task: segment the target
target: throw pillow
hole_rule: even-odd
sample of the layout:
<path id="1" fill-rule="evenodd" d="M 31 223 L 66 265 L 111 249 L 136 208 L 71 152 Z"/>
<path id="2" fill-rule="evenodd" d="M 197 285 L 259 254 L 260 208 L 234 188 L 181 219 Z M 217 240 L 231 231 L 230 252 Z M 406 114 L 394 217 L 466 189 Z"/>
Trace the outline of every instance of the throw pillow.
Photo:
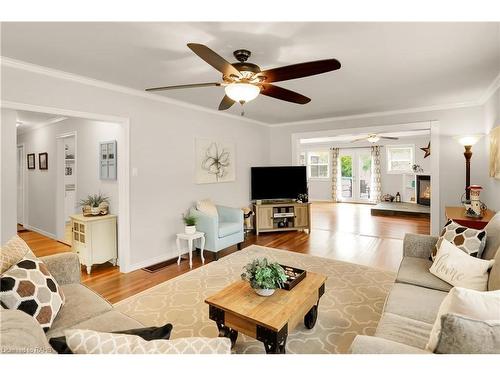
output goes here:
<path id="1" fill-rule="evenodd" d="M 441 332 L 438 344 L 436 349 L 436 353 L 445 354 L 500 354 L 500 320 L 492 321 L 481 321 L 463 317 L 452 314 L 446 314 L 441 317 Z"/>
<path id="2" fill-rule="evenodd" d="M 64 294 L 56 281 L 49 272 L 47 266 L 30 251 L 21 260 L 0 277 L 0 299 L 3 305 L 9 309 L 15 309 L 20 310 L 34 317 L 46 332 L 50 328 L 57 314 L 64 303 Z"/>
<path id="3" fill-rule="evenodd" d="M 204 199 L 206 200 L 201 200 L 196 202 L 196 208 L 197 210 L 210 216 L 218 216 L 217 208 L 216 207 L 214 203 L 209 199 Z"/>
<path id="4" fill-rule="evenodd" d="M 172 326 L 171 324 L 167 324 L 160 327 L 149 327 L 127 330 L 123 331 L 111 332 L 114 334 L 122 334 L 135 335 L 140 337 L 147 341 L 164 339 L 162 340 L 168 340 L 170 337 Z M 58 354 L 73 354 L 67 344 L 65 335 L 60 337 L 51 338 L 49 342 L 53 349 L 56 350 Z"/>
<path id="5" fill-rule="evenodd" d="M 476 290 L 483 291 L 487 290 L 488 278 L 488 271 L 494 263 L 494 259 L 489 261 L 471 257 L 449 242 L 445 240 L 441 243 L 433 263 L 429 270 L 432 274 L 454 286 L 464 287 Z"/>
<path id="6" fill-rule="evenodd" d="M 486 243 L 486 231 L 474 229 L 462 226 L 451 220 L 449 220 L 445 225 L 431 255 L 431 260 L 434 260 L 437 251 L 443 240 L 447 240 L 469 255 L 480 258 L 485 247 Z"/>
<path id="7" fill-rule="evenodd" d="M 459 287 L 453 287 L 450 291 L 441 304 L 427 344 L 426 349 L 435 352 L 441 332 L 441 317 L 446 314 L 453 314 L 472 319 L 485 321 L 494 320 L 499 320 L 500 302 L 500 291 L 481 292 Z"/>
<path id="8" fill-rule="evenodd" d="M 31 251 L 27 244 L 17 235 L 14 235 L 5 245 L 6 246 L 0 247 L 0 274 L 2 274 L 10 268 L 26 255 L 30 251 Z"/>
<path id="9" fill-rule="evenodd" d="M 205 338 L 199 337 L 181 338 L 173 340 L 159 340 L 147 341 L 137 336 L 121 334 L 104 333 L 88 330 L 65 330 L 65 334 L 68 345 L 72 352 L 78 354 L 230 354 L 231 344 L 229 338 Z"/>

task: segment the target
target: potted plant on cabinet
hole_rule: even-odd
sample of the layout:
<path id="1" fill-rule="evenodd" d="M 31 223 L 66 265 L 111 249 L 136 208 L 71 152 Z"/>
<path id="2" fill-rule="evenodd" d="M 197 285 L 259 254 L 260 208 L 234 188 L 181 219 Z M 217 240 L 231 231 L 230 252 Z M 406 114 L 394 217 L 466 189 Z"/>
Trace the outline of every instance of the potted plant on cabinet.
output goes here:
<path id="1" fill-rule="evenodd" d="M 191 215 L 183 216 L 183 220 L 185 225 L 185 233 L 188 234 L 192 234 L 196 233 L 196 217 Z"/>
<path id="2" fill-rule="evenodd" d="M 244 267 L 245 272 L 241 276 L 243 280 L 249 281 L 251 286 L 258 295 L 263 296 L 270 296 L 275 293 L 276 288 L 282 287 L 284 282 L 288 279 L 282 267 L 277 263 L 271 263 L 265 258 L 261 259 L 255 259 Z"/>
<path id="3" fill-rule="evenodd" d="M 109 207 L 109 197 L 103 195 L 100 193 L 98 194 L 88 195 L 87 198 L 80 200 L 80 206 L 82 206 L 83 214 L 86 215 L 90 214 L 92 215 L 107 214 Z"/>

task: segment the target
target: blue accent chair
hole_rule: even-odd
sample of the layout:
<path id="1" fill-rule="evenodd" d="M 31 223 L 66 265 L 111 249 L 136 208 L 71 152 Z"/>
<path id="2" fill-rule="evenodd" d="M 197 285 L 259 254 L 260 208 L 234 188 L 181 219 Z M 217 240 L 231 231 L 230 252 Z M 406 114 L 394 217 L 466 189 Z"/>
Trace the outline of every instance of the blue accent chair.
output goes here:
<path id="1" fill-rule="evenodd" d="M 190 208 L 190 214 L 197 218 L 196 226 L 197 230 L 205 233 L 205 246 L 204 250 L 210 251 L 214 253 L 214 259 L 217 260 L 219 251 L 233 245 L 238 245 L 238 249 L 241 249 L 241 244 L 244 240 L 243 211 L 238 208 L 234 208 L 216 205 L 218 216 L 211 216 L 199 211 L 195 208 Z"/>

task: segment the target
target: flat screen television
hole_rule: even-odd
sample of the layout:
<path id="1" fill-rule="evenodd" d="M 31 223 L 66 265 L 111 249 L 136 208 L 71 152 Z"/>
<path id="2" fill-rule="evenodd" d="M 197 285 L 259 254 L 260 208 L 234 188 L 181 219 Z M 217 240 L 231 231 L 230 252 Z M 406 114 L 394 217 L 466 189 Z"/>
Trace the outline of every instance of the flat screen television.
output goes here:
<path id="1" fill-rule="evenodd" d="M 277 167 L 251 167 L 251 200 L 292 199 L 297 199 L 299 194 L 307 194 L 307 179 L 305 166 L 281 166 Z"/>

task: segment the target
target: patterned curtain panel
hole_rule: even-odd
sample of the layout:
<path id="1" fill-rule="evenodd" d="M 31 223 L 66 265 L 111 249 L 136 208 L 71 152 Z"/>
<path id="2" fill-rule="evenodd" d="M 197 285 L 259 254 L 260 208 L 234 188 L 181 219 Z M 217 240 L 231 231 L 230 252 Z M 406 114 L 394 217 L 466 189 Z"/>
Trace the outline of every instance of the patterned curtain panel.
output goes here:
<path id="1" fill-rule="evenodd" d="M 338 183 L 339 179 L 338 176 L 339 167 L 338 169 L 339 162 L 338 158 L 339 154 L 339 148 L 331 148 L 331 171 L 332 181 L 331 194 L 333 202 L 339 202 L 338 195 L 339 186 Z"/>
<path id="2" fill-rule="evenodd" d="M 382 192 L 381 191 L 381 171 L 380 150 L 380 146 L 371 146 L 372 168 L 372 187 L 371 191 L 372 191 L 370 198 L 373 202 L 378 203 L 381 201 Z"/>

